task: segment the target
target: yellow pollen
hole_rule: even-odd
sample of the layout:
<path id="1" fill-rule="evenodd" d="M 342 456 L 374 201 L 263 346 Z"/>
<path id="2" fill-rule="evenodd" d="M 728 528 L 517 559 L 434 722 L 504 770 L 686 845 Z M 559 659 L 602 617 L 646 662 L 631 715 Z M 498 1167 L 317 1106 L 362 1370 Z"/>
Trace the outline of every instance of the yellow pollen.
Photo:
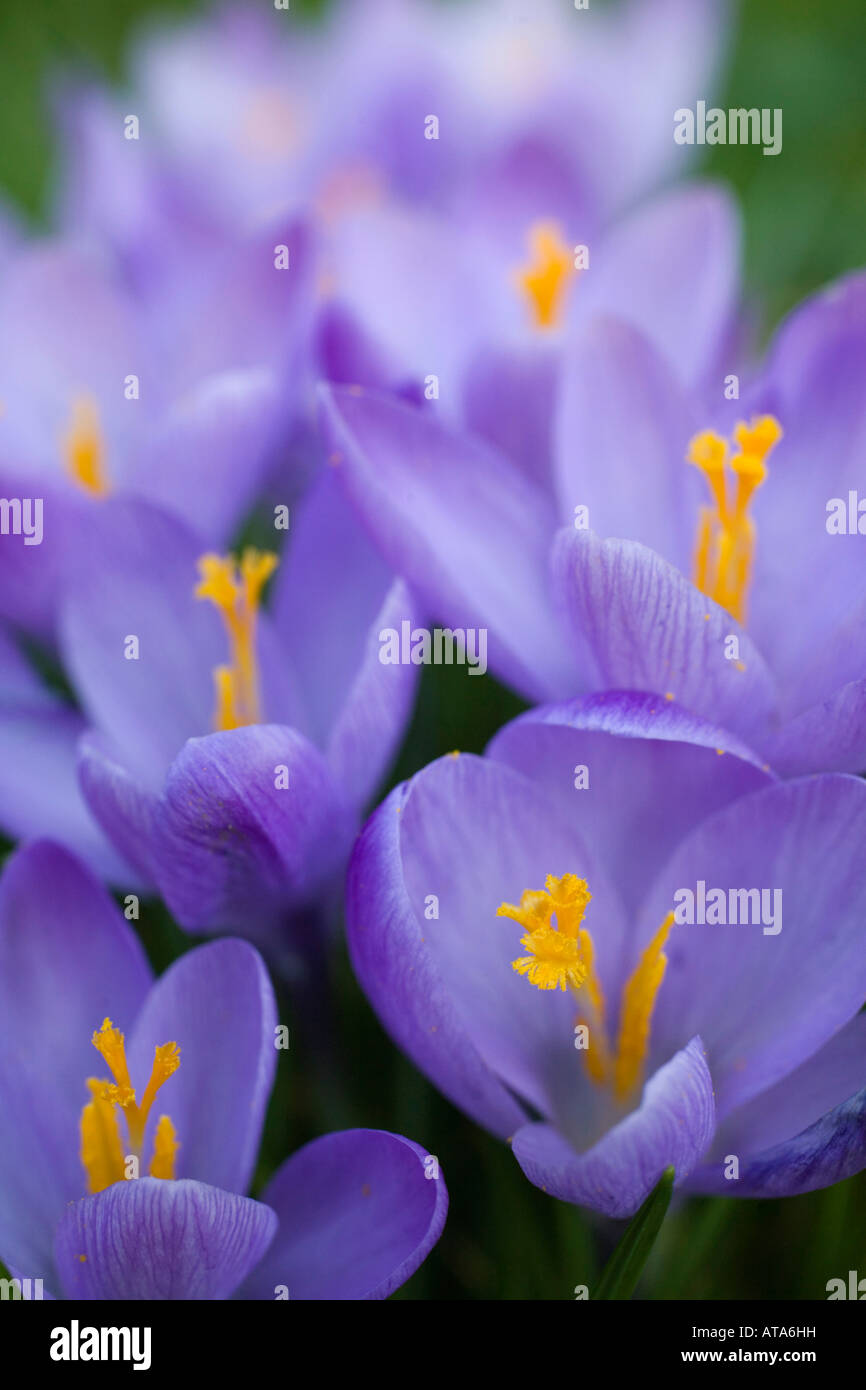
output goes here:
<path id="1" fill-rule="evenodd" d="M 264 587 L 280 561 L 275 554 L 246 547 L 237 566 L 232 558 L 209 554 L 202 556 L 198 563 L 201 578 L 194 596 L 212 601 L 223 620 L 229 643 L 230 663 L 215 668 L 213 675 L 216 694 L 214 726 L 218 730 L 226 730 L 261 722 L 258 663 L 255 640 L 257 615 Z"/>
<path id="2" fill-rule="evenodd" d="M 622 1105 L 630 1101 L 641 1080 L 648 1051 L 652 1014 L 668 961 L 662 950 L 675 920 L 673 912 L 669 913 L 640 958 L 638 965 L 624 986 L 620 1009 L 618 1035 L 615 1048 L 611 1046 L 605 1020 L 605 1001 L 594 963 L 594 945 L 590 934 L 582 924 L 591 896 L 586 881 L 570 873 L 561 877 L 547 876 L 545 890 L 526 890 L 518 905 L 503 903 L 496 913 L 516 921 L 527 930 L 520 943 L 531 953 L 512 962 L 512 968 L 541 990 L 571 989 L 580 1003 L 576 1022 L 589 1028 L 590 1047 L 580 1051 L 588 1074 L 593 1083 L 608 1086 Z"/>
<path id="3" fill-rule="evenodd" d="M 531 262 L 516 272 L 517 284 L 527 297 L 534 326 L 542 331 L 558 326 L 561 319 L 568 284 L 576 273 L 570 249 L 563 241 L 558 225 L 552 222 L 534 223 L 529 232 Z"/>
<path id="4" fill-rule="evenodd" d="M 94 400 L 86 395 L 74 399 L 70 423 L 63 437 L 62 450 L 67 472 L 82 489 L 94 496 L 105 497 L 110 491 L 105 464 L 105 450 L 98 409 Z"/>
<path id="5" fill-rule="evenodd" d="M 588 977 L 584 939 L 588 935 L 579 929 L 591 896 L 585 881 L 572 874 L 568 874 L 559 879 L 548 875 L 545 890 L 523 892 L 519 906 L 503 903 L 496 914 L 511 917 L 527 930 L 520 942 L 530 954 L 513 961 L 513 968 L 541 989 L 579 989 Z M 557 928 L 551 926 L 554 912 L 557 920 Z"/>
<path id="6" fill-rule="evenodd" d="M 781 425 L 770 415 L 754 419 L 750 424 L 739 422 L 733 431 L 737 450 L 728 459 L 728 443 L 712 431 L 703 431 L 690 441 L 686 459 L 704 473 L 710 490 L 712 505 L 701 509 L 694 548 L 693 581 L 698 589 L 719 603 L 739 622 L 745 622 L 747 597 L 752 575 L 756 540 L 755 525 L 747 513 L 751 497 L 767 476 L 766 459 L 782 435 Z M 728 488 L 727 463 L 733 475 L 734 491 Z"/>
<path id="7" fill-rule="evenodd" d="M 140 1159 L 148 1117 L 158 1090 L 180 1065 L 180 1053 L 176 1042 L 156 1046 L 151 1075 L 139 1104 L 130 1081 L 123 1034 L 106 1017 L 101 1028 L 93 1034 L 92 1041 L 111 1071 L 114 1082 L 90 1078 L 87 1083 L 93 1099 L 83 1107 L 80 1125 L 81 1137 L 80 1157 L 87 1176 L 89 1192 L 94 1193 L 126 1178 L 126 1157 L 131 1154 Z M 154 1139 L 154 1151 L 150 1169 L 151 1176 L 169 1179 L 174 1177 L 174 1157 L 179 1146 L 171 1120 L 164 1114 L 158 1121 Z M 124 1147 L 118 1112 L 123 1112 L 129 1147 Z"/>

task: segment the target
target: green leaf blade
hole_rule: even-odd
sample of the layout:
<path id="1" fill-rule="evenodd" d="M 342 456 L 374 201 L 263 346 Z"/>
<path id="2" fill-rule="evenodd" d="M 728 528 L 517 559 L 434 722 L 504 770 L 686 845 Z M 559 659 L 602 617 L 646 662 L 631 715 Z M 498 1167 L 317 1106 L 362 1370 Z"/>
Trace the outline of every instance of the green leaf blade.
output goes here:
<path id="1" fill-rule="evenodd" d="M 675 1174 L 674 1167 L 668 1167 L 653 1190 L 631 1220 L 623 1236 L 605 1267 L 594 1294 L 595 1300 L 628 1300 L 636 1286 L 666 1215 L 672 1195 Z"/>

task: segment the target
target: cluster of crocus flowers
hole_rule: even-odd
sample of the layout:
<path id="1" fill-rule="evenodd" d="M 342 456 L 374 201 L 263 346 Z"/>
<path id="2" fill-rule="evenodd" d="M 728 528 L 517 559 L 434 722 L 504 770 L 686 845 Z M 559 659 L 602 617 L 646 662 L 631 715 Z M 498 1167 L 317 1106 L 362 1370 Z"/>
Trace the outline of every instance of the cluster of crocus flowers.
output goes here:
<path id="1" fill-rule="evenodd" d="M 678 153 L 657 119 L 710 74 L 717 20 L 713 0 L 635 0 L 572 55 L 563 5 L 542 0 L 516 49 L 493 4 L 446 18 L 423 0 L 373 0 L 376 22 L 341 0 L 326 45 L 273 43 L 275 15 L 228 7 L 199 31 L 155 38 L 141 67 L 142 155 L 131 169 L 113 102 L 91 89 L 70 99 L 73 142 L 57 240 L 0 250 L 0 493 L 45 500 L 45 534 L 0 537 L 0 827 L 23 843 L 0 876 L 0 1222 L 0 1259 L 65 1298 L 380 1298 L 417 1270 L 442 1231 L 449 1198 L 425 1148 L 399 1134 L 362 1128 L 322 1136 L 287 1158 L 259 1191 L 253 1175 L 275 1065 L 273 969 L 326 1013 L 324 957 L 345 884 L 349 946 L 358 979 L 395 1042 L 471 1118 L 508 1142 L 528 1180 L 555 1196 L 617 1218 L 632 1215 L 670 1165 L 682 1191 L 777 1197 L 828 1185 L 866 1166 L 863 1042 L 866 786 L 866 652 L 862 557 L 823 526 L 828 490 L 850 499 L 863 474 L 866 276 L 854 275 L 803 305 L 781 326 L 760 365 L 727 374 L 741 330 L 737 215 L 726 192 L 701 183 L 642 199 Z M 484 757 L 455 754 L 414 770 L 358 830 L 410 722 L 418 667 L 380 661 L 381 631 L 430 619 L 489 632 L 491 669 L 534 707 L 499 732 Z M 684 885 L 710 880 L 734 893 L 761 882 L 785 898 L 785 924 L 774 936 L 680 924 L 669 906 Z M 158 980 L 102 883 L 157 895 L 184 930 L 221 937 L 180 956 Z M 47 689 L 25 651 L 37 644 L 61 665 L 64 691 Z M 618 100 L 618 63 L 662 76 Z M 364 119 L 334 121 L 335 93 Z M 588 112 L 592 148 L 574 134 Z"/>

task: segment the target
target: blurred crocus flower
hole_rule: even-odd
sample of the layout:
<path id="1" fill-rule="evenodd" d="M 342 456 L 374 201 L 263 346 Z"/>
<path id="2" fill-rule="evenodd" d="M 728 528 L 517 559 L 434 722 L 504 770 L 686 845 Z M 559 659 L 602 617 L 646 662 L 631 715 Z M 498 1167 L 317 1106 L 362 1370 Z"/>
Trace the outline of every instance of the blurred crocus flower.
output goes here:
<path id="1" fill-rule="evenodd" d="M 308 351 L 312 308 L 312 251 L 304 225 L 280 221 L 207 258 L 187 260 L 182 282 L 165 291 L 137 295 L 98 247 L 61 242 L 31 245 L 11 256 L 0 283 L 0 494 L 23 515 L 6 518 L 0 551 L 0 612 L 17 626 L 50 638 L 56 617 L 64 548 L 90 509 L 114 494 L 153 500 L 189 521 L 213 546 L 226 544 L 254 502 L 276 447 L 290 429 L 299 405 L 300 366 Z"/>
<path id="2" fill-rule="evenodd" d="M 863 1089 L 866 888 L 861 870 L 866 818 L 866 785 L 839 773 L 784 782 L 765 771 L 737 738 L 657 696 L 610 693 L 530 712 L 502 729 L 484 758 L 455 754 L 436 761 L 392 793 L 370 820 L 354 851 L 348 886 L 348 940 L 358 978 L 392 1037 L 456 1104 L 509 1143 L 528 1178 L 554 1196 L 622 1218 L 637 1208 L 668 1164 L 689 1190 L 778 1197 L 828 1185 L 866 1166 L 866 1093 Z"/>
<path id="3" fill-rule="evenodd" d="M 502 450 L 532 480 L 550 486 L 556 406 L 568 345 L 601 313 L 618 315 L 637 326 L 672 363 L 685 387 L 702 394 L 721 377 L 738 324 L 739 225 L 733 204 L 722 188 L 698 184 L 657 196 L 597 235 L 580 206 L 554 213 L 543 196 L 526 196 L 514 226 L 505 229 L 492 207 L 470 224 L 430 210 L 390 204 L 344 214 L 326 245 L 330 278 L 329 303 L 322 311 L 325 322 L 342 315 L 368 346 L 367 361 L 355 351 L 355 385 L 392 388 L 410 379 L 442 420 L 463 427 Z M 351 380 L 338 358 L 336 368 L 326 359 L 321 375 L 338 384 Z"/>
<path id="4" fill-rule="evenodd" d="M 305 1146 L 279 1168 L 256 1201 L 248 1197 L 281 1032 L 270 982 L 258 953 L 244 941 L 226 940 L 200 947 L 179 960 L 156 982 L 135 935 L 107 894 L 73 857 L 49 842 L 37 842 L 13 856 L 0 883 L 0 1171 L 0 1255 L 15 1277 L 43 1280 L 45 1296 L 86 1300 L 319 1299 L 384 1298 L 407 1280 L 439 1238 L 448 1206 L 445 1183 L 423 1149 L 403 1137 L 373 1129 L 331 1133 Z"/>
<path id="5" fill-rule="evenodd" d="M 590 689 L 654 690 L 740 734 L 780 771 L 790 775 L 812 770 L 861 771 L 866 764 L 866 635 L 858 542 L 864 523 L 859 491 L 866 445 L 862 368 L 866 346 L 866 279 L 857 274 L 804 304 L 779 329 L 762 370 L 737 399 L 725 400 L 721 375 L 715 404 L 686 387 L 670 360 L 677 352 L 674 332 L 664 352 L 633 324 L 606 315 L 586 324 L 567 349 L 560 387 L 550 487 L 530 478 L 505 452 L 382 395 L 333 390 L 325 397 L 325 412 L 344 484 L 382 550 L 443 622 L 490 627 L 490 666 L 531 699 L 558 698 Z M 509 405 L 509 411 L 532 411 L 531 390 Z"/>
<path id="6" fill-rule="evenodd" d="M 319 205 L 327 212 L 378 195 L 450 211 L 469 221 L 482 208 L 507 223 L 527 202 L 546 204 L 547 216 L 582 208 L 596 227 L 679 169 L 684 151 L 673 140 L 673 111 L 709 93 L 724 53 L 727 7 L 718 0 L 632 0 L 614 13 L 577 10 L 559 0 L 478 0 L 447 8 L 428 0 L 345 0 L 330 6 L 316 28 L 294 24 L 292 15 L 235 4 L 181 27 L 158 27 L 140 36 L 131 53 L 131 79 L 123 106 L 93 88 L 63 91 L 67 143 L 60 209 L 62 224 L 110 240 L 126 260 L 146 265 L 179 233 L 231 234 L 281 210 Z"/>
<path id="7" fill-rule="evenodd" d="M 147 504 L 108 499 L 81 530 L 73 563 L 66 577 L 60 639 L 68 675 L 92 732 L 83 739 L 80 770 L 85 798 L 94 817 L 142 885 L 158 888 L 181 924 L 192 930 L 241 932 L 266 947 L 273 960 L 316 943 L 308 940 L 343 869 L 358 815 L 384 773 L 409 717 L 418 667 L 380 662 L 379 630 L 412 618 L 415 604 L 360 533 L 330 473 L 325 473 L 292 523 L 292 538 L 275 583 L 273 609 L 262 612 L 263 591 L 276 565 L 276 555 L 247 548 L 238 558 L 216 554 L 178 520 Z M 82 717 L 70 712 L 61 730 L 51 701 L 36 709 L 31 690 L 24 719 L 12 704 L 7 728 L 0 717 L 0 739 L 14 755 L 15 778 L 10 777 L 0 819 L 12 833 L 39 833 L 40 810 L 55 833 L 66 821 L 67 842 L 101 869 L 104 861 L 92 853 L 94 826 L 80 824 L 77 799 L 64 815 L 58 803 L 68 780 L 43 777 L 46 746 L 70 772 L 78 757 Z"/>

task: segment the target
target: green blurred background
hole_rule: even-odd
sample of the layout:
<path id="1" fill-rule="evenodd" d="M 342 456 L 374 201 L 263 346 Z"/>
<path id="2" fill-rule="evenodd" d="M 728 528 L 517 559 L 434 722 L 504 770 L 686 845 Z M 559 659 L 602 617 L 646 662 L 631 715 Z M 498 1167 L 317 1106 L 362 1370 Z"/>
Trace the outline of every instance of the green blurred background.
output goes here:
<path id="1" fill-rule="evenodd" d="M 525 1182 L 507 1148 L 484 1134 L 450 1107 L 386 1040 L 355 984 L 344 955 L 338 951 L 334 964 L 336 1000 L 329 1058 L 304 1042 L 303 1030 L 292 1026 L 292 1047 L 281 1059 L 255 1188 L 288 1152 L 324 1130 L 354 1125 L 390 1128 L 423 1142 L 439 1157 L 452 1196 L 445 1236 L 430 1258 L 397 1298 L 572 1299 L 575 1286 L 592 1282 L 622 1229 L 551 1200 Z M 864 0 L 747 0 L 739 7 L 721 106 L 783 107 L 785 147 L 777 159 L 764 158 L 757 147 L 715 147 L 704 168 L 733 185 L 745 214 L 747 290 L 765 332 L 803 295 L 864 261 L 863 230 L 866 225 L 866 103 L 863 78 L 866 23 Z M 835 1188 L 784 1202 L 692 1201 L 674 1205 L 645 1273 L 638 1296 L 654 1299 L 824 1299 L 826 1282 L 854 1268 L 866 1277 L 866 1173 Z M 192 0 L 0 0 L 0 187 L 36 229 L 45 225 L 54 146 L 45 85 L 51 73 L 74 61 L 121 81 L 128 39 L 143 16 L 190 13 L 206 8 Z M 513 697 L 485 677 L 467 703 L 462 671 L 427 667 L 415 718 L 392 781 L 453 748 L 480 752 L 497 727 L 521 708 Z M 144 904 L 139 930 L 159 969 L 192 944 L 170 921 L 159 903 Z M 318 0 L 293 0 L 292 11 L 312 19 Z M 286 998 L 281 1016 L 293 1025 L 296 1012 Z"/>

